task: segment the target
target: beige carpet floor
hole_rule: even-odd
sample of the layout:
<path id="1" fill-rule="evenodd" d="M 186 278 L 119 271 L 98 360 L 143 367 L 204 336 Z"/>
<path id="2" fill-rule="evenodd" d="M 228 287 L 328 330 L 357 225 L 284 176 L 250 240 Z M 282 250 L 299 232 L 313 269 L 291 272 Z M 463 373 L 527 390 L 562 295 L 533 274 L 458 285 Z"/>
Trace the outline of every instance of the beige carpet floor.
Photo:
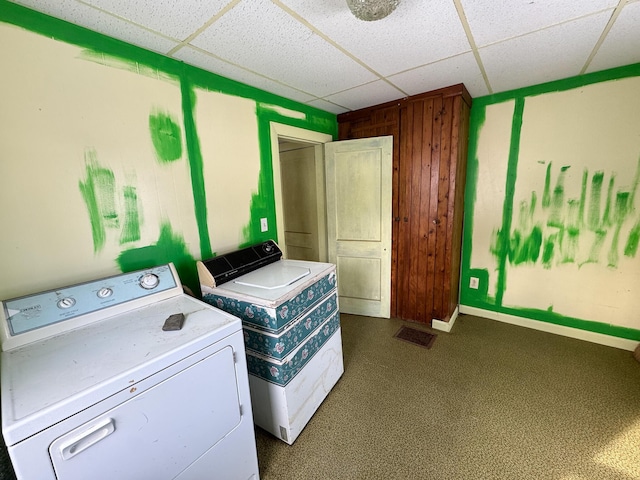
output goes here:
<path id="1" fill-rule="evenodd" d="M 292 447 L 257 428 L 258 456 L 262 480 L 392 479 L 475 480 L 481 479 L 640 480 L 640 365 L 630 352 L 462 314 L 449 334 L 406 322 L 341 315 L 345 373 Z M 437 333 L 437 338 L 429 350 L 392 337 L 403 324 Z"/>

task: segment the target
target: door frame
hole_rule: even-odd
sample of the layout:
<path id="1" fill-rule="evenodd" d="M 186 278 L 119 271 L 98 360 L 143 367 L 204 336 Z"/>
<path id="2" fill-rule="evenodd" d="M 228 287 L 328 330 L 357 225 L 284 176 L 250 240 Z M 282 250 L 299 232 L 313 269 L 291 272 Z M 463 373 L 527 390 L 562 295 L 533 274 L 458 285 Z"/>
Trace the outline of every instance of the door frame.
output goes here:
<path id="1" fill-rule="evenodd" d="M 331 135 L 271 121 L 270 129 L 274 194 L 276 217 L 276 230 L 279 245 L 285 258 L 287 257 L 286 246 L 284 240 L 285 233 L 284 224 L 284 211 L 282 201 L 282 189 L 279 138 L 315 145 L 315 163 L 317 194 L 318 224 L 318 236 L 320 261 L 327 261 L 326 206 L 324 162 L 324 149 L 323 144 L 334 140 Z"/>

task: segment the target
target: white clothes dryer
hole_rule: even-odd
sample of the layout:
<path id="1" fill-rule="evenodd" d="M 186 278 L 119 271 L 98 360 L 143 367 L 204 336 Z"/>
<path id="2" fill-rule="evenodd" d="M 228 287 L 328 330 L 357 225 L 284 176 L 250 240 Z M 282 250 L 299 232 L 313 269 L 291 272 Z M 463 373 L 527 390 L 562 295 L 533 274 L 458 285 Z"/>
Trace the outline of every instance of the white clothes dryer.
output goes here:
<path id="1" fill-rule="evenodd" d="M 259 479 L 258 466 L 244 346 L 240 320 L 183 293 L 177 273 L 172 264 L 161 266 L 2 302 L 1 317 L 2 349 L 2 434 L 18 479 L 59 480 L 144 480 Z M 165 321 L 173 314 L 178 321 L 173 330 L 166 330 Z"/>

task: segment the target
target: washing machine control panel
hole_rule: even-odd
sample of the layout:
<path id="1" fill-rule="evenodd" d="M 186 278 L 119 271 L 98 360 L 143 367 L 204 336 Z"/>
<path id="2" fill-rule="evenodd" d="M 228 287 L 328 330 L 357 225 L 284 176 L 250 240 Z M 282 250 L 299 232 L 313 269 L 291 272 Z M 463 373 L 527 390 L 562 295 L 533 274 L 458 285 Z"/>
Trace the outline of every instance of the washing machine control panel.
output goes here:
<path id="1" fill-rule="evenodd" d="M 32 338 L 34 331 L 56 325 L 55 333 L 77 327 L 82 318 L 91 315 L 88 321 L 94 321 L 96 316 L 109 316 L 114 307 L 136 301 L 140 306 L 157 301 L 158 294 L 170 294 L 182 293 L 179 279 L 172 265 L 168 264 L 160 266 L 84 283 L 60 288 L 2 302 L 2 310 L 3 350 L 7 338 L 12 338 L 27 334 Z"/>

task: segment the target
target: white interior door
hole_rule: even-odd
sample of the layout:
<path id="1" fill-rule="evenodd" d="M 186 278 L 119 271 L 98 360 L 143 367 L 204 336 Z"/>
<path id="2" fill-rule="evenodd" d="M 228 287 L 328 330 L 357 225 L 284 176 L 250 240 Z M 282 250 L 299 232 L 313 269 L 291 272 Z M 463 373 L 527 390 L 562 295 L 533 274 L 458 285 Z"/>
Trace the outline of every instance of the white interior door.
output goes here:
<path id="1" fill-rule="evenodd" d="M 360 315 L 389 318 L 390 314 L 392 207 L 392 160 L 393 136 L 380 137 L 334 142 L 325 144 L 327 226 L 328 242 L 328 261 L 337 265 L 339 303 L 341 312 Z"/>
<path id="2" fill-rule="evenodd" d="M 304 144 L 289 142 L 280 142 L 280 169 L 282 189 L 283 220 L 285 232 L 284 237 L 280 242 L 284 241 L 288 259 L 294 259 L 320 262 L 319 235 L 318 197 L 316 173 L 316 146 L 309 144 Z"/>
<path id="3" fill-rule="evenodd" d="M 326 239 L 325 174 L 323 144 L 332 140 L 331 135 L 272 122 L 271 129 L 272 162 L 276 215 L 276 227 L 278 243 L 283 252 L 284 258 L 303 259 L 327 261 Z M 279 151 L 282 142 L 308 146 L 312 145 L 314 150 L 314 161 L 298 166 L 288 160 L 300 160 L 294 156 L 287 158 L 287 153 Z M 285 190 L 283 183 L 294 187 L 285 207 L 284 196 Z M 309 218 L 314 218 L 317 223 L 313 226 L 298 220 L 305 215 Z M 303 190 L 294 191 L 297 183 L 307 185 Z M 315 191 L 316 198 L 310 198 L 311 190 Z M 300 179 L 299 175 L 304 169 L 304 180 Z M 313 245 L 313 252 L 309 253 L 308 246 Z M 290 172 L 284 171 L 293 166 L 294 170 Z M 299 194 L 305 195 L 305 199 L 301 201 Z M 285 228 L 285 216 L 289 225 Z M 288 245 L 292 246 L 292 252 L 288 251 Z M 280 161 L 284 155 L 285 161 Z M 315 181 L 315 188 L 311 187 Z M 289 218 L 293 211 L 293 216 Z M 303 251 L 301 247 L 308 251 Z"/>

